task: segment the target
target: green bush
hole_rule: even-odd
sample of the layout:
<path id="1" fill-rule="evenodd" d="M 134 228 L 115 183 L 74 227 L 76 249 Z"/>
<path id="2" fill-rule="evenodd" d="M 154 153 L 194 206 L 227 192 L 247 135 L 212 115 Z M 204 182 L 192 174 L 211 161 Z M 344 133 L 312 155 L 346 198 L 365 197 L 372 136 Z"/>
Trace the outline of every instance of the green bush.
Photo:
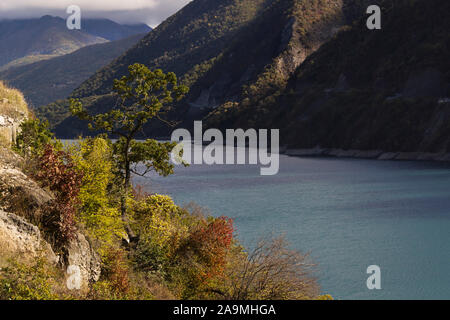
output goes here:
<path id="1" fill-rule="evenodd" d="M 49 125 L 47 121 L 41 121 L 38 119 L 30 119 L 23 122 L 20 126 L 20 132 L 17 137 L 16 140 L 15 150 L 23 156 L 30 157 L 42 154 L 45 148 L 48 144 L 52 144 L 61 150 L 62 145 L 59 141 L 54 139 L 54 135 L 49 131 Z"/>
<path id="2" fill-rule="evenodd" d="M 118 201 L 114 183 L 116 178 L 111 143 L 108 139 L 99 137 L 93 138 L 79 139 L 76 144 L 68 147 L 69 152 L 76 169 L 83 174 L 80 190 L 78 197 L 79 201 L 79 205 L 77 219 L 85 228 L 89 235 L 100 243 L 99 252 L 102 256 L 108 247 L 114 247 L 118 239 L 124 237 L 125 233 L 121 219 Z"/>
<path id="3" fill-rule="evenodd" d="M 29 265 L 11 261 L 10 266 L 6 268 L 0 269 L 0 300 L 54 300 L 62 298 L 55 291 L 58 284 L 57 280 L 60 276 L 56 269 L 49 267 L 44 258 L 38 260 L 33 264 Z"/>

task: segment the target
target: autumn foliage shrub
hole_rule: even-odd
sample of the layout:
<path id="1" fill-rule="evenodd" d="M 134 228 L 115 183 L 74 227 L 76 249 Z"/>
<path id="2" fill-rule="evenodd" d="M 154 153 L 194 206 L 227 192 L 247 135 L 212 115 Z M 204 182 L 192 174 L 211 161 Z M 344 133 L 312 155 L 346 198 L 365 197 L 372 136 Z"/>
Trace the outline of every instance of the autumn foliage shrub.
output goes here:
<path id="1" fill-rule="evenodd" d="M 225 264 L 225 259 L 228 251 L 232 243 L 233 237 L 233 221 L 226 217 L 218 217 L 220 218 L 210 219 L 210 222 L 203 221 L 197 229 L 193 231 L 183 244 L 179 247 L 178 252 L 185 250 L 190 251 L 195 254 L 196 260 L 202 267 L 198 275 L 200 279 L 206 280 L 221 273 Z"/>
<path id="2" fill-rule="evenodd" d="M 47 188 L 55 194 L 55 199 L 52 203 L 48 205 L 47 211 L 43 218 L 42 224 L 47 235 L 51 235 L 54 244 L 58 245 L 66 243 L 73 238 L 76 230 L 76 219 L 75 221 L 76 210 L 83 174 L 76 169 L 69 154 L 65 152 L 56 150 L 55 147 L 49 144 L 45 148 L 43 154 L 39 157 L 38 164 L 39 170 L 35 173 L 34 178 L 41 183 L 42 186 Z"/>
<path id="3" fill-rule="evenodd" d="M 107 253 L 105 258 L 104 258 L 102 271 L 104 276 L 110 283 L 114 289 L 117 294 L 127 294 L 130 288 L 129 287 L 130 283 L 129 278 L 129 268 L 128 264 L 126 260 L 126 256 L 124 251 L 120 249 L 110 249 Z"/>
<path id="4" fill-rule="evenodd" d="M 132 205 L 133 217 L 133 226 L 139 240 L 133 254 L 133 261 L 140 270 L 156 272 L 163 272 L 174 250 L 178 246 L 178 242 L 187 235 L 188 228 L 186 224 L 184 212 L 177 206 L 169 196 L 156 194 L 147 196 L 137 193 Z"/>
<path id="5" fill-rule="evenodd" d="M 163 278 L 168 286 L 177 297 L 191 297 L 202 287 L 206 286 L 208 281 L 221 273 L 225 264 L 226 256 L 233 240 L 233 228 L 232 221 L 226 217 L 214 218 L 206 218 L 203 212 L 191 212 L 176 205 L 169 196 L 155 194 L 137 197 L 132 206 L 133 216 L 133 227 L 140 240 L 134 249 L 132 259 L 136 269 L 158 275 Z"/>
<path id="6" fill-rule="evenodd" d="M 158 297 L 173 298 L 168 290 L 148 277 L 140 270 L 133 269 L 132 265 L 129 260 L 127 252 L 119 248 L 111 248 L 103 255 L 102 262 L 102 275 L 100 280 L 92 286 L 89 296 L 91 299 L 102 300 L 149 300 L 154 299 L 154 292 Z"/>
<path id="7" fill-rule="evenodd" d="M 211 284 L 221 280 L 226 263 L 226 259 L 233 242 L 233 233 L 234 229 L 232 220 L 226 217 L 211 218 L 198 217 L 199 221 L 191 229 L 188 236 L 184 239 L 176 249 L 169 267 L 173 288 L 181 299 L 193 299 L 201 297 L 203 293 L 212 290 Z"/>

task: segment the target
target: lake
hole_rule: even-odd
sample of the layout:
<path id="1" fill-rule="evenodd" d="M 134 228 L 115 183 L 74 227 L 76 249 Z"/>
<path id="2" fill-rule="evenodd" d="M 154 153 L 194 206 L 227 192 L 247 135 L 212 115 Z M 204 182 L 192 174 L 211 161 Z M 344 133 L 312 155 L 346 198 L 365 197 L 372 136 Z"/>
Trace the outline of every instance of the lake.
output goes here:
<path id="1" fill-rule="evenodd" d="M 280 172 L 274 176 L 259 176 L 259 166 L 233 165 L 193 165 L 189 167 L 176 167 L 174 175 L 165 178 L 153 175 L 148 178 L 135 178 L 134 182 L 143 185 L 147 191 L 171 195 L 179 205 L 183 205 L 193 201 L 209 209 L 214 216 L 225 215 L 234 219 L 238 237 L 246 247 L 251 247 L 263 235 L 284 233 L 292 248 L 305 252 L 309 252 L 318 266 L 318 276 L 323 293 L 328 293 L 337 299 L 450 299 L 450 165 L 441 163 L 380 161 L 370 160 L 326 158 L 299 158 L 280 155 Z M 366 272 L 368 265 L 378 265 L 381 269 L 381 290 L 368 290 L 366 284 L 368 276 Z"/>

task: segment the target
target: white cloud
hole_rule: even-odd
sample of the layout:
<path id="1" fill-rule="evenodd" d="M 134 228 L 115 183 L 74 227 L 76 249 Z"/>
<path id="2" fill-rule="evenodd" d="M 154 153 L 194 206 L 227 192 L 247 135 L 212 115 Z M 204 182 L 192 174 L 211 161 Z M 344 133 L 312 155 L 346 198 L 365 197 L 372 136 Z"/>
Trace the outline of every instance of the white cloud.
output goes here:
<path id="1" fill-rule="evenodd" d="M 24 18 L 37 17 L 47 14 L 62 16 L 66 16 L 66 8 L 70 5 L 78 5 L 82 11 L 82 16 L 87 17 L 99 17 L 112 19 L 118 22 L 129 23 L 136 23 L 143 22 L 155 26 L 192 0 L 0 0 L 0 19 Z"/>

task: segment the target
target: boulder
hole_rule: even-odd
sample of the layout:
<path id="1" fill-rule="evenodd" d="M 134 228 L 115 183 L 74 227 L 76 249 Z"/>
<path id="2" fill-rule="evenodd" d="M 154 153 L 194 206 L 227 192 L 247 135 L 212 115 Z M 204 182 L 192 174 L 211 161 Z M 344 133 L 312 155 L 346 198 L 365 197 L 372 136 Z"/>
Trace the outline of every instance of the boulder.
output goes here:
<path id="1" fill-rule="evenodd" d="M 27 221 L 37 224 L 42 213 L 45 209 L 45 205 L 55 199 L 52 193 L 42 188 L 33 180 L 21 171 L 19 167 L 23 166 L 24 160 L 18 155 L 6 148 L 0 148 L 0 209 L 17 215 L 26 218 Z"/>
<path id="2" fill-rule="evenodd" d="M 55 198 L 53 195 L 40 187 L 36 182 L 32 180 L 19 170 L 17 168 L 3 167 L 0 164 L 0 209 L 11 212 L 23 217 L 32 222 L 39 221 L 39 217 L 42 213 L 41 208 Z"/>
<path id="3" fill-rule="evenodd" d="M 78 232 L 75 237 L 65 248 L 66 253 L 66 257 L 65 257 L 68 270 L 75 268 L 80 271 L 81 283 L 81 288 L 87 288 L 90 283 L 98 281 L 101 273 L 101 261 L 100 257 L 96 252 L 91 244 L 85 236 Z"/>
<path id="4" fill-rule="evenodd" d="M 20 125 L 23 121 L 26 118 L 15 119 L 4 115 L 0 115 L 0 139 L 2 143 L 8 146 L 15 142 L 18 134 L 19 134 L 20 130 Z"/>
<path id="5" fill-rule="evenodd" d="M 23 262 L 30 262 L 41 256 L 45 256 L 51 264 L 57 264 L 59 260 L 48 243 L 44 241 L 38 228 L 24 219 L 14 214 L 5 212 L 0 210 L 0 266 L 5 264 L 9 258 L 15 258 Z"/>

